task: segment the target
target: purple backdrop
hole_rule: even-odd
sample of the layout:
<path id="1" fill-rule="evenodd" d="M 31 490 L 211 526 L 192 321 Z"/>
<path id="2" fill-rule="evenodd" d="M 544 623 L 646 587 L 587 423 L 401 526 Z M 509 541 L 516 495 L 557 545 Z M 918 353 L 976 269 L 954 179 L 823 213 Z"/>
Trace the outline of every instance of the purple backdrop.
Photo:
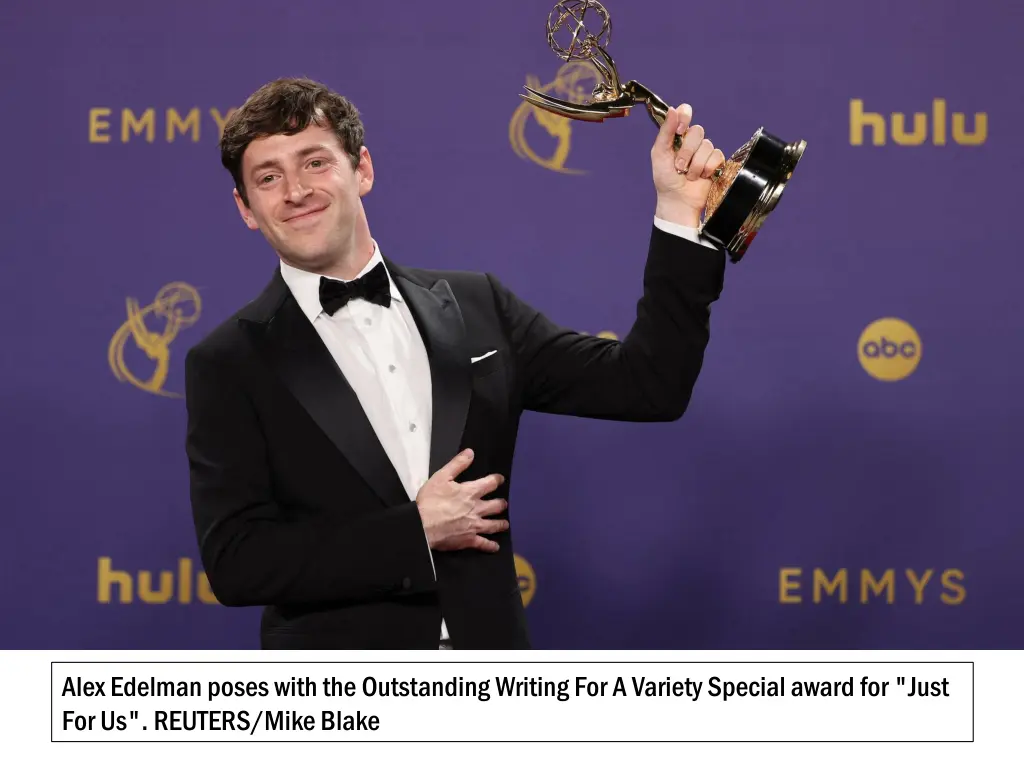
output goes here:
<path id="1" fill-rule="evenodd" d="M 673 425 L 629 425 L 527 414 L 523 421 L 511 507 L 535 645 L 561 648 L 1020 647 L 1024 634 L 1019 557 L 1024 530 L 1017 490 L 1022 428 L 1020 341 L 1018 215 L 1021 153 L 1007 131 L 1024 123 L 1022 100 L 1006 91 L 1006 74 L 1021 69 L 1019 12 L 1003 1 L 907 0 L 897 3 L 607 1 L 614 23 L 611 51 L 625 77 L 639 79 L 673 104 L 688 100 L 711 139 L 729 154 L 761 126 L 788 141 L 805 138 L 809 148 L 781 204 L 740 266 L 730 266 L 704 369 L 687 416 Z M 557 321 L 590 333 L 626 333 L 633 319 L 654 207 L 648 157 L 655 127 L 643 112 L 601 125 L 543 123 L 516 110 L 528 77 L 555 91 L 566 79 L 542 34 L 552 2 L 180 2 L 147 6 L 62 1 L 6 8 L 0 39 L 5 115 L 0 319 L 6 332 L 0 393 L 3 463 L 5 648 L 254 648 L 259 612 L 211 605 L 202 580 L 188 503 L 181 365 L 187 349 L 265 285 L 276 262 L 267 244 L 240 222 L 216 150 L 218 120 L 264 82 L 282 75 L 311 75 L 351 97 L 363 114 L 378 177 L 366 204 L 373 234 L 389 257 L 409 265 L 489 270 Z M 889 316 L 905 320 L 919 335 L 898 381 L 871 376 L 896 360 L 860 362 L 858 347 L 910 331 L 865 328 Z M 170 328 L 157 297 L 175 299 L 191 321 Z M 935 99 L 945 111 L 942 131 L 933 126 Z M 913 139 L 914 112 L 928 122 Z"/>

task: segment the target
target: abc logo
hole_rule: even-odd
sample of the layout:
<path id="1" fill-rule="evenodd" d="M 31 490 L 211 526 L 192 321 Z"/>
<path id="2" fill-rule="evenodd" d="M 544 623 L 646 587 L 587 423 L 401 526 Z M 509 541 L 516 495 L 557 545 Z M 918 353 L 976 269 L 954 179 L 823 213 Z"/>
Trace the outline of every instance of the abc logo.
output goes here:
<path id="1" fill-rule="evenodd" d="M 920 361 L 922 349 L 921 340 L 914 328 L 904 321 L 896 318 L 884 318 L 871 323 L 862 333 L 858 342 L 858 357 L 862 366 L 869 375 L 883 381 L 896 381 L 906 378 L 916 369 Z"/>
<path id="2" fill-rule="evenodd" d="M 533 569 L 529 562 L 519 555 L 515 554 L 514 559 L 522 601 L 524 608 L 531 602 L 536 590 L 536 577 Z"/>

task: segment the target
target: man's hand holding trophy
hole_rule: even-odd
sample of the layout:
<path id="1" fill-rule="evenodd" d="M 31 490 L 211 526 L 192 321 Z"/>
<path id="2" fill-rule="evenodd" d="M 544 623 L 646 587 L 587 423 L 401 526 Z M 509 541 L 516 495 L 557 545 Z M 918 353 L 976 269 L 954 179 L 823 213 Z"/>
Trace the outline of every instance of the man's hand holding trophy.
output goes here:
<path id="1" fill-rule="evenodd" d="M 804 140 L 788 144 L 761 128 L 728 159 L 705 138 L 702 126 L 691 125 L 692 109 L 685 103 L 675 110 L 650 90 L 634 80 L 623 82 L 607 49 L 611 32 L 611 18 L 603 5 L 595 0 L 562 0 L 552 9 L 547 22 L 547 41 L 553 52 L 564 60 L 590 60 L 603 79 L 593 90 L 591 102 L 578 104 L 558 99 L 526 86 L 522 98 L 537 107 L 568 118 L 594 122 L 628 115 L 632 107 L 642 103 L 660 130 L 651 154 L 654 180 L 658 195 L 659 215 L 698 228 L 699 234 L 725 249 L 734 263 L 741 259 L 769 213 L 773 212 L 807 145 Z"/>

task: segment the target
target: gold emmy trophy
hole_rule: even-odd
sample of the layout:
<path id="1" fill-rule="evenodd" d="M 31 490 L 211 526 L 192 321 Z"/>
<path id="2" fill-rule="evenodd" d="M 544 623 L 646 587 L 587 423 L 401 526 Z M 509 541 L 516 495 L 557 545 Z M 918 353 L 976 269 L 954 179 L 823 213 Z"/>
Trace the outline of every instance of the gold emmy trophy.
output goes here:
<path id="1" fill-rule="evenodd" d="M 805 140 L 789 144 L 766 132 L 762 127 L 715 172 L 699 233 L 725 249 L 734 263 L 741 259 L 766 218 L 776 206 L 806 146 Z M 561 0 L 550 13 L 547 23 L 547 39 L 552 51 L 567 62 L 571 60 L 590 61 L 604 79 L 593 89 L 591 102 L 577 104 L 555 98 L 527 86 L 521 97 L 532 105 L 568 118 L 596 122 L 628 115 L 631 108 L 642 102 L 658 127 L 664 123 L 669 107 L 661 98 L 635 80 L 622 83 L 615 64 L 605 48 L 610 41 L 611 23 L 607 10 L 597 0 Z M 600 31 L 594 36 L 585 25 L 585 16 L 589 11 L 595 25 L 600 22 Z M 554 36 L 561 32 L 565 45 L 559 43 Z M 675 148 L 681 146 L 681 137 L 676 135 Z"/>

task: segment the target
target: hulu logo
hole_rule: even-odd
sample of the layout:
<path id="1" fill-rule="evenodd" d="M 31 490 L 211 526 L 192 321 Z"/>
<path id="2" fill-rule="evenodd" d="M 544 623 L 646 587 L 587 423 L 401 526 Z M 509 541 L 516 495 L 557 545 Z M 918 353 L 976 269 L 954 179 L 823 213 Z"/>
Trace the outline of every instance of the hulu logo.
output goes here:
<path id="1" fill-rule="evenodd" d="M 125 604 L 132 603 L 136 596 L 142 603 L 157 604 L 166 604 L 176 599 L 177 603 L 187 604 L 192 602 L 194 593 L 199 602 L 207 604 L 218 604 L 204 572 L 200 571 L 195 575 L 192 561 L 188 558 L 179 558 L 177 572 L 159 571 L 158 584 L 154 585 L 154 577 L 150 571 L 140 571 L 133 577 L 128 571 L 114 570 L 111 566 L 111 557 L 100 557 L 98 561 L 97 584 L 97 599 L 99 603 L 111 603 L 115 586 L 118 594 L 118 602 Z"/>
<path id="2" fill-rule="evenodd" d="M 863 145 L 865 129 L 870 127 L 873 146 L 883 146 L 886 142 L 887 128 L 893 142 L 899 145 L 924 145 L 931 136 L 931 144 L 944 146 L 947 142 L 947 130 L 951 128 L 952 141 L 960 145 L 981 145 L 987 140 L 987 113 L 974 113 L 973 128 L 969 133 L 966 126 L 966 114 L 953 111 L 951 125 L 947 120 L 947 105 L 945 99 L 933 99 L 931 115 L 921 112 L 913 112 L 913 128 L 908 130 L 906 114 L 896 111 L 889 115 L 888 127 L 885 117 L 879 113 L 864 111 L 864 101 L 854 98 L 850 102 L 850 144 L 856 146 Z"/>

